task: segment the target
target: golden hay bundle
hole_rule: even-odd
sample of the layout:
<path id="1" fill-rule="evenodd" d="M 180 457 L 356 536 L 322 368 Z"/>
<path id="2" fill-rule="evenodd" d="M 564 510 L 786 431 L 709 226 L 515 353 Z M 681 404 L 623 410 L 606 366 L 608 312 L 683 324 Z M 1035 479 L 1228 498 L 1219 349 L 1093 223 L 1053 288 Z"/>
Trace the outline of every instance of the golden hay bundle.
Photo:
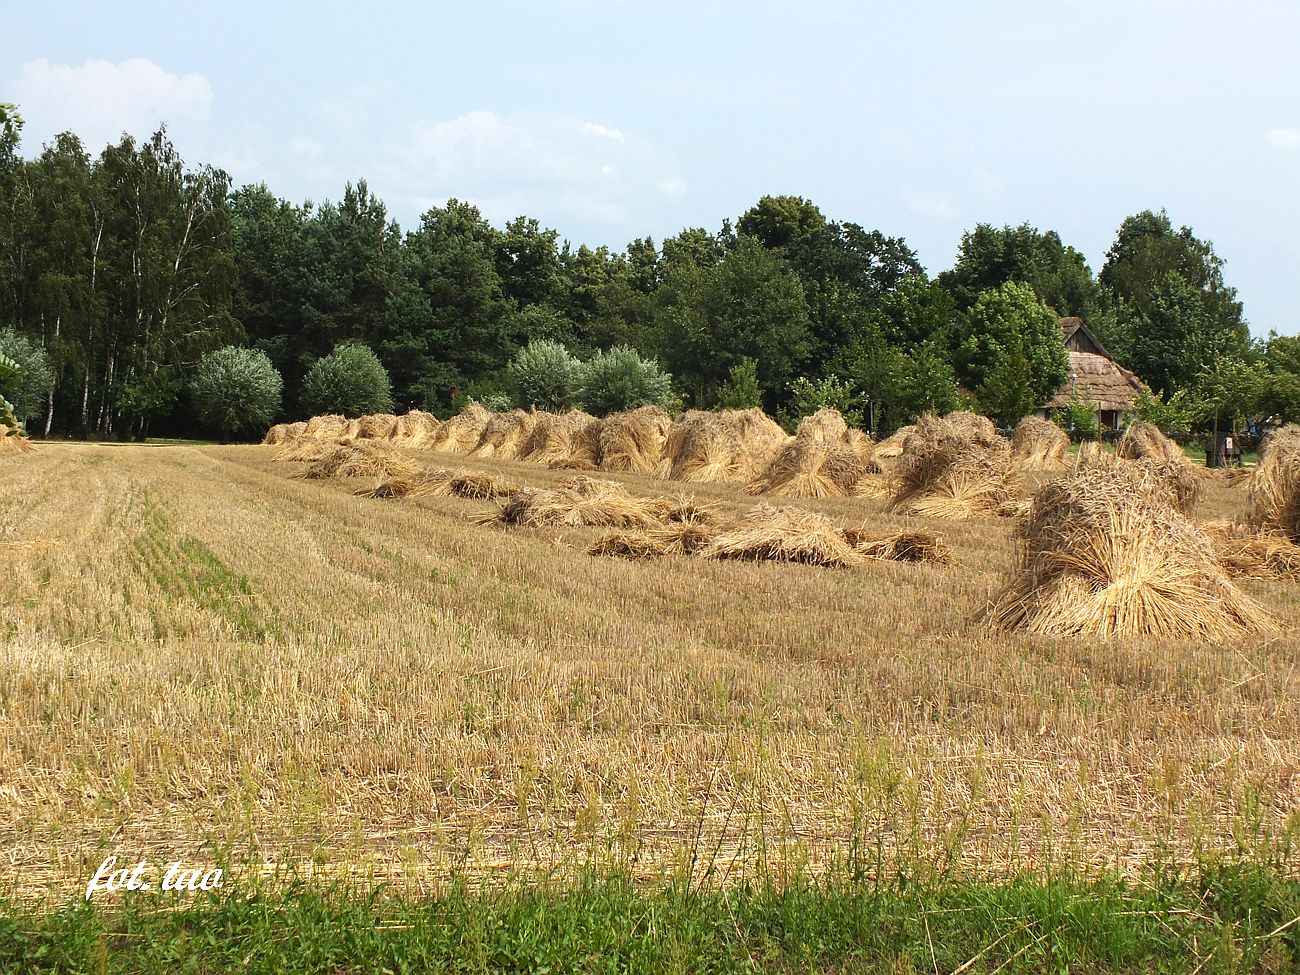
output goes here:
<path id="1" fill-rule="evenodd" d="M 366 441 L 359 444 L 336 445 L 332 447 L 306 470 L 297 476 L 309 479 L 322 479 L 356 477 L 371 477 L 388 478 L 401 475 L 413 476 L 417 469 L 412 462 L 381 442 Z"/>
<path id="2" fill-rule="evenodd" d="M 699 520 L 700 509 L 687 502 L 633 496 L 618 484 L 577 475 L 561 482 L 552 489 L 523 488 L 511 495 L 496 516 L 486 520 L 511 525 L 538 527 L 586 527 L 649 528 L 665 522 Z"/>
<path id="3" fill-rule="evenodd" d="M 844 444 L 854 450 L 862 460 L 867 473 L 883 473 L 884 468 L 875 456 L 876 444 L 866 432 L 855 428 L 850 428 L 841 439 Z"/>
<path id="4" fill-rule="evenodd" d="M 484 431 L 494 414 L 477 402 L 472 402 L 460 413 L 441 424 L 430 438 L 427 448 L 437 452 L 456 453 L 467 453 L 479 443 Z"/>
<path id="5" fill-rule="evenodd" d="M 841 533 L 847 542 L 857 551 L 869 559 L 940 564 L 950 564 L 952 560 L 950 550 L 940 535 L 931 531 L 919 529 L 905 530 L 882 536 L 870 536 L 862 529 L 845 529 Z"/>
<path id="6" fill-rule="evenodd" d="M 1184 460 L 1165 461 L 1152 458 L 1140 460 L 1134 463 L 1155 483 L 1154 490 L 1162 494 L 1166 502 L 1184 515 L 1191 515 L 1200 497 L 1201 482 L 1196 469 Z"/>
<path id="7" fill-rule="evenodd" d="M 660 469 L 668 478 L 692 482 L 752 481 L 764 471 L 774 455 L 789 438 L 778 424 L 759 409 L 711 412 L 689 411 L 676 420 L 669 432 Z"/>
<path id="8" fill-rule="evenodd" d="M 703 557 L 712 559 L 765 560 L 791 562 L 830 567 L 846 567 L 860 565 L 866 560 L 823 515 L 796 508 L 759 505 L 722 529 L 700 553 Z"/>
<path id="9" fill-rule="evenodd" d="M 1152 489 L 1152 480 L 1137 465 L 1107 464 L 1081 466 L 1037 492 L 1029 514 L 1017 530 L 1018 563 L 1007 585 L 994 601 L 988 620 L 1000 628 L 1046 634 L 1110 637 L 1135 635 L 1227 640 L 1245 631 L 1264 631 L 1272 626 L 1260 606 L 1233 586 L 1219 566 L 1208 538 Z"/>
<path id="10" fill-rule="evenodd" d="M 907 425 L 900 428 L 884 440 L 875 445 L 874 456 L 878 458 L 896 458 L 903 453 L 906 440 L 915 430 L 915 426 Z"/>
<path id="11" fill-rule="evenodd" d="M 646 474 L 653 475 L 659 471 L 664 458 L 665 445 L 673 422 L 669 414 L 660 407 L 648 405 L 625 412 L 613 414 L 605 418 L 600 429 L 599 440 L 600 468 L 607 471 Z"/>
<path id="12" fill-rule="evenodd" d="M 822 408 L 812 414 L 804 417 L 798 425 L 795 436 L 803 438 L 813 438 L 825 441 L 840 441 L 848 432 L 849 428 L 841 413 L 833 408 Z"/>
<path id="13" fill-rule="evenodd" d="M 15 432 L 11 432 L 0 436 L 0 454 L 7 454 L 14 455 L 31 453 L 35 452 L 35 448 L 26 436 Z"/>
<path id="14" fill-rule="evenodd" d="M 302 432 L 303 436 L 321 439 L 333 439 L 342 436 L 347 432 L 349 425 L 347 418 L 337 414 L 315 416 L 306 421 Z"/>
<path id="15" fill-rule="evenodd" d="M 338 444 L 331 441 L 301 436 L 290 441 L 286 441 L 283 447 L 273 458 L 274 462 L 314 463 L 333 451 Z"/>
<path id="16" fill-rule="evenodd" d="M 1098 461 L 1105 457 L 1109 456 L 1100 442 L 1095 440 L 1088 440 L 1080 443 L 1076 459 L 1076 464 L 1080 464 Z"/>
<path id="17" fill-rule="evenodd" d="M 985 420 L 986 426 L 972 421 L 973 414 L 953 414 L 941 420 L 929 415 L 921 417 L 907 441 L 895 475 L 896 491 L 889 509 L 894 512 L 949 518 L 967 518 L 981 514 L 997 514 L 1010 499 L 1009 470 L 1010 449 L 1005 439 L 996 435 L 991 423 Z"/>
<path id="18" fill-rule="evenodd" d="M 517 457 L 532 431 L 536 420 L 535 414 L 518 409 L 494 414 L 487 421 L 477 442 L 470 452 L 471 456 L 484 457 L 494 457 L 502 459 L 513 459 Z"/>
<path id="19" fill-rule="evenodd" d="M 1116 444 L 1116 456 L 1129 460 L 1148 459 L 1169 462 L 1187 462 L 1187 458 L 1181 447 L 1162 433 L 1155 425 L 1144 421 L 1131 424 Z"/>
<path id="20" fill-rule="evenodd" d="M 305 435 L 306 422 L 300 421 L 294 423 L 273 425 L 268 430 L 262 441 L 262 445 L 282 445 L 292 443 Z"/>
<path id="21" fill-rule="evenodd" d="M 410 448 L 418 448 L 426 446 L 435 436 L 441 424 L 439 420 L 431 414 L 420 410 L 412 410 L 396 418 L 388 438 L 395 445 Z"/>
<path id="22" fill-rule="evenodd" d="M 434 497 L 453 496 L 477 500 L 492 500 L 510 496 L 520 490 L 518 485 L 485 473 L 456 471 L 444 468 L 436 469 L 424 468 L 412 474 L 403 474 L 388 478 L 371 490 L 356 492 L 361 495 L 374 498 Z"/>
<path id="23" fill-rule="evenodd" d="M 998 432 L 992 421 L 987 417 L 967 411 L 958 411 L 946 415 L 937 421 L 947 430 L 962 439 L 985 446 L 999 446 L 1008 443 Z M 935 421 L 935 417 L 928 415 L 921 420 Z"/>
<path id="24" fill-rule="evenodd" d="M 1052 469 L 1068 465 L 1068 450 L 1070 441 L 1068 435 L 1054 423 L 1043 418 L 1030 416 L 1023 419 L 1017 424 L 1011 439 L 1011 461 L 1025 468 Z"/>
<path id="25" fill-rule="evenodd" d="M 873 476 L 869 473 L 860 479 L 854 486 L 852 496 L 858 498 L 871 499 L 875 500 L 892 499 L 894 491 L 889 479 L 885 477 Z"/>
<path id="26" fill-rule="evenodd" d="M 372 414 L 362 416 L 357 420 L 356 439 L 362 440 L 369 439 L 390 439 L 397 423 L 397 417 L 392 414 Z"/>
<path id="27" fill-rule="evenodd" d="M 1300 575 L 1300 547 L 1283 535 L 1256 531 L 1245 525 L 1223 521 L 1216 521 L 1199 526 L 1210 540 L 1220 564 L 1229 577 L 1268 580 L 1297 579 Z"/>
<path id="28" fill-rule="evenodd" d="M 581 410 L 571 410 L 561 414 L 538 412 L 531 430 L 517 457 L 548 465 L 558 461 L 568 461 L 594 470 L 599 456 L 598 442 L 601 430 L 601 421 Z"/>
<path id="29" fill-rule="evenodd" d="M 805 433 L 801 424 L 799 435 L 789 439 L 769 465 L 761 477 L 747 486 L 750 493 L 783 497 L 806 498 L 849 497 L 868 469 L 858 451 L 841 441 L 821 439 L 817 433 Z"/>
<path id="30" fill-rule="evenodd" d="M 1249 522 L 1255 529 L 1283 536 L 1294 542 L 1300 542 L 1300 426 L 1289 424 L 1268 435 L 1264 442 L 1259 463 L 1250 479 L 1249 493 L 1250 505 Z"/>
<path id="31" fill-rule="evenodd" d="M 701 551 L 711 543 L 717 531 L 709 525 L 693 521 L 684 521 L 641 532 L 611 532 L 599 539 L 587 552 L 592 555 L 613 556 L 634 559 L 646 559 L 670 555 L 685 556 L 693 555 Z"/>

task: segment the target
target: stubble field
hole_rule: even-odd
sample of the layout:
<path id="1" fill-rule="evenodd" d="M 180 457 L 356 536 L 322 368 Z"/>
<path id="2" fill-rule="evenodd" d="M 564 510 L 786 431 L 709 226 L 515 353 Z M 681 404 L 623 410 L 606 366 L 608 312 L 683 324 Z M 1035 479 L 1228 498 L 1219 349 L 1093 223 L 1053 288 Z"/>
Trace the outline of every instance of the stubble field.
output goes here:
<path id="1" fill-rule="evenodd" d="M 995 874 L 1049 865 L 1095 865 L 1130 872 L 1156 859 L 1194 860 L 1216 850 L 1281 851 L 1300 824 L 1300 644 L 1294 583 L 1240 582 L 1280 623 L 1279 633 L 1223 646 L 1017 637 L 988 630 L 979 619 L 1013 556 L 1010 519 L 926 522 L 883 514 L 883 501 L 798 502 L 849 526 L 939 528 L 955 554 L 952 566 L 881 563 L 850 570 L 671 558 L 641 563 L 584 554 L 601 530 L 539 530 L 476 524 L 496 504 L 448 497 L 386 501 L 354 496 L 374 481 L 297 481 L 272 447 L 49 445 L 30 456 L 0 461 L 0 567 L 7 584 L 0 634 L 0 892 L 31 896 L 79 892 L 104 856 L 226 864 L 239 871 L 374 877 L 422 893 L 454 874 L 490 879 L 508 872 L 562 873 L 595 863 L 651 874 L 681 866 L 733 877 L 754 869 L 823 868 L 851 854 L 872 870 L 974 868 Z M 646 496 L 689 494 L 732 511 L 754 503 L 738 489 L 605 474 Z M 423 463 L 479 469 L 538 486 L 563 475 L 526 463 L 415 455 Z M 1246 492 L 1211 481 L 1196 518 L 1240 515 Z"/>

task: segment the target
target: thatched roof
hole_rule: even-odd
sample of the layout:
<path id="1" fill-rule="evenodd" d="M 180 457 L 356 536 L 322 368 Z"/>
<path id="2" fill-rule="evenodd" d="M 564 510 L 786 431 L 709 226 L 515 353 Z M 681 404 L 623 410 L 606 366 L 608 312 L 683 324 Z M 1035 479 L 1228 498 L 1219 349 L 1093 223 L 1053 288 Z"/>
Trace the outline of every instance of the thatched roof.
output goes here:
<path id="1" fill-rule="evenodd" d="M 1071 373 L 1074 379 L 1063 384 L 1045 406 L 1052 407 L 1068 406 L 1073 392 L 1084 403 L 1095 404 L 1099 410 L 1118 411 L 1128 410 L 1144 387 L 1136 375 L 1108 357 L 1094 353 L 1069 350 L 1068 354 Z"/>

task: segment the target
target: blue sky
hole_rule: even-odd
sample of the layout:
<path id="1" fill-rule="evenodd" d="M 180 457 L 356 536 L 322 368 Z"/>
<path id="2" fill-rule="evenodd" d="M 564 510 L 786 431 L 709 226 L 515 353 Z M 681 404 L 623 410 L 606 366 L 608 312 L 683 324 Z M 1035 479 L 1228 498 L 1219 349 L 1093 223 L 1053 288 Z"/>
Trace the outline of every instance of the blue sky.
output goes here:
<path id="1" fill-rule="evenodd" d="M 572 241 L 619 247 L 646 233 L 660 240 L 688 225 L 715 228 L 768 192 L 813 198 L 827 215 L 905 237 L 932 273 L 952 265 L 962 231 L 981 221 L 1054 228 L 1098 269 L 1124 215 L 1159 206 L 1215 244 L 1256 332 L 1300 333 L 1295 287 L 1300 265 L 1300 5 L 1292 2 L 888 2 L 538 0 L 531 2 L 337 4 L 331 2 L 7 3 L 0 57 L 0 100 L 17 101 L 27 121 L 24 152 L 32 156 L 55 132 L 72 128 L 96 151 L 124 129 L 143 136 L 164 119 L 187 161 L 220 164 L 239 182 L 261 181 L 293 200 L 338 198 L 344 181 L 365 177 L 404 227 L 450 196 L 474 201 L 498 224 L 519 212 L 537 217 Z"/>

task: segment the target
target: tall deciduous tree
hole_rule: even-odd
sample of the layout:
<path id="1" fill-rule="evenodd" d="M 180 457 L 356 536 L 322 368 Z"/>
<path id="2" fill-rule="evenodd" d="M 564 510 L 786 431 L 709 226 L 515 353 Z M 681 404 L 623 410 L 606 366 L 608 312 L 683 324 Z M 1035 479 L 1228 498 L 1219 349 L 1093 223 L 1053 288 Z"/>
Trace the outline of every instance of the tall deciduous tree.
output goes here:
<path id="1" fill-rule="evenodd" d="M 1098 278 L 1116 306 L 1117 321 L 1111 337 L 1117 353 L 1152 387 L 1169 391 L 1192 387 L 1197 375 L 1220 357 L 1244 357 L 1249 345 L 1249 333 L 1235 289 L 1223 282 L 1223 261 L 1216 255 L 1210 242 L 1199 240 L 1188 226 L 1175 231 L 1166 213 L 1145 211 L 1125 219 Z"/>
<path id="2" fill-rule="evenodd" d="M 999 419 L 1019 419 L 1008 415 L 1012 407 L 1010 387 L 1023 386 L 1024 397 L 1018 403 L 1027 410 L 1045 403 L 1068 378 L 1069 366 L 1057 315 L 1045 306 L 1030 286 L 1009 282 L 1000 287 L 982 292 L 966 317 L 962 340 L 957 351 L 958 378 L 971 390 L 996 390 Z"/>
<path id="3" fill-rule="evenodd" d="M 939 282 L 950 291 L 961 310 L 969 310 L 981 293 L 1012 281 L 1030 285 L 1042 301 L 1061 315 L 1086 314 L 1096 302 L 1095 281 L 1083 255 L 1072 247 L 1065 245 L 1055 231 L 1041 232 L 1027 223 L 999 228 L 982 223 L 963 234 L 956 263 L 952 269 L 939 275 Z"/>

